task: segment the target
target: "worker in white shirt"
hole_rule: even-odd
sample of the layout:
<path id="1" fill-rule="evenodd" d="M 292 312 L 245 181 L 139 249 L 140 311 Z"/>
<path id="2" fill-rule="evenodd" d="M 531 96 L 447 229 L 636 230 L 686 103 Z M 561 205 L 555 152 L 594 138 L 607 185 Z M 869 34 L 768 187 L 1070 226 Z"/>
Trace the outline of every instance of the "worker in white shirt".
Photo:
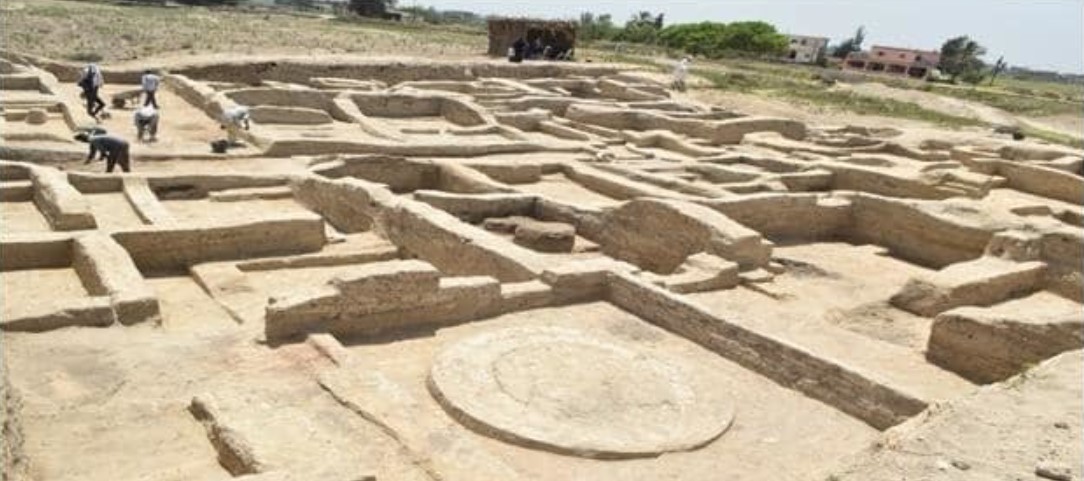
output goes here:
<path id="1" fill-rule="evenodd" d="M 145 105 L 136 111 L 133 118 L 137 131 L 137 141 L 144 141 L 144 134 L 148 135 L 148 141 L 152 142 L 156 141 L 157 127 L 158 129 L 159 114 L 156 108 L 150 105 Z"/>
<path id="2" fill-rule="evenodd" d="M 248 108 L 244 106 L 234 106 L 224 111 L 220 120 L 222 128 L 227 130 L 229 146 L 237 145 L 240 135 L 240 129 L 249 130 L 250 126 L 250 112 Z"/>
<path id="3" fill-rule="evenodd" d="M 682 58 L 680 62 L 675 67 L 673 73 L 673 78 L 672 89 L 684 92 L 686 89 L 686 83 L 685 83 L 688 72 L 688 68 L 691 60 L 688 56 Z"/>
<path id="4" fill-rule="evenodd" d="M 151 70 L 145 70 L 141 79 L 142 89 L 145 96 L 144 106 L 151 105 L 157 110 L 159 107 L 156 100 L 156 93 L 160 84 L 160 77 L 152 72 Z"/>

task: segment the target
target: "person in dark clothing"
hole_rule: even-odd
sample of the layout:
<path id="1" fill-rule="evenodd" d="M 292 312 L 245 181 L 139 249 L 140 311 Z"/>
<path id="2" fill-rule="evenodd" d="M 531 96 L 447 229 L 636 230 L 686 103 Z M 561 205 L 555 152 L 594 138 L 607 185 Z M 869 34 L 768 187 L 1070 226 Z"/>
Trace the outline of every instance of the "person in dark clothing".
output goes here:
<path id="1" fill-rule="evenodd" d="M 527 52 L 528 44 L 524 38 L 520 37 L 513 43 L 512 48 L 512 54 L 509 59 L 512 63 L 518 63 L 522 62 Z"/>
<path id="2" fill-rule="evenodd" d="M 85 132 L 81 132 L 75 136 L 76 140 L 89 143 L 89 152 L 87 158 L 84 163 L 89 163 L 100 151 L 105 158 L 107 163 L 106 173 L 111 173 L 118 163 L 123 172 L 130 172 L 129 143 L 120 137 L 111 134 L 91 135 Z"/>
<path id="3" fill-rule="evenodd" d="M 95 126 L 96 127 L 83 127 L 78 130 L 74 137 L 77 140 L 83 142 L 88 142 L 90 137 L 104 135 L 108 132 L 104 128 Z M 102 150 L 98 150 L 98 160 L 105 160 L 106 156 L 106 152 Z M 89 163 L 95 159 L 89 157 L 84 163 Z"/>
<path id="4" fill-rule="evenodd" d="M 83 74 L 78 83 L 79 87 L 83 90 L 83 95 L 87 104 L 87 113 L 97 121 L 99 121 L 98 115 L 106 106 L 105 102 L 100 98 L 99 91 L 104 83 L 103 77 L 100 68 L 95 64 L 90 64 L 84 69 Z"/>
<path id="5" fill-rule="evenodd" d="M 544 48 L 543 43 L 541 37 L 538 38 L 537 37 L 531 46 L 530 51 L 528 57 L 530 59 L 536 59 L 541 58 Z"/>

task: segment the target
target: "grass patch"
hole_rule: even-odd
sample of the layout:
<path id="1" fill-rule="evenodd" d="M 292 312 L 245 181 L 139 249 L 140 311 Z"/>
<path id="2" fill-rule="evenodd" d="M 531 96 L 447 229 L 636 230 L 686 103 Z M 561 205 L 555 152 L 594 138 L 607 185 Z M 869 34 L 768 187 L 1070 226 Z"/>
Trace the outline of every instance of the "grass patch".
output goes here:
<path id="1" fill-rule="evenodd" d="M 807 101 L 813 104 L 832 107 L 863 115 L 874 115 L 909 119 L 923 121 L 952 127 L 985 126 L 984 122 L 971 118 L 952 115 L 924 108 L 914 103 L 856 94 L 851 92 L 846 92 L 823 89 L 796 89 L 779 92 L 779 96 L 786 98 Z"/>
<path id="2" fill-rule="evenodd" d="M 989 88 L 1002 89 L 1017 94 L 1037 96 L 1048 98 L 1065 100 L 1075 102 L 1084 102 L 1084 84 L 1079 84 L 1045 81 L 1019 79 L 1011 76 L 1002 76 L 995 80 L 995 85 Z"/>
<path id="3" fill-rule="evenodd" d="M 1048 130 L 1029 127 L 1024 126 L 1020 129 L 1025 135 L 1031 137 L 1053 143 L 1072 147 L 1080 149 L 1084 149 L 1084 140 L 1079 138 L 1057 132 L 1048 131 Z"/>
<path id="4" fill-rule="evenodd" d="M 746 93 L 753 93 L 759 91 L 792 89 L 796 90 L 817 88 L 817 83 L 809 80 L 804 80 L 793 77 L 775 75 L 760 73 L 754 70 L 740 71 L 723 70 L 704 68 L 693 68 L 690 73 L 709 80 L 715 88 Z"/>
<path id="5" fill-rule="evenodd" d="M 993 91 L 983 88 L 969 88 L 938 86 L 934 86 L 930 91 L 938 94 L 976 102 L 1000 109 L 1013 114 L 1031 116 L 1046 116 L 1081 112 L 1084 108 L 1082 103 L 1014 93 L 1005 93 Z"/>
<path id="6" fill-rule="evenodd" d="M 768 74 L 765 70 L 738 72 L 703 68 L 692 70 L 694 74 L 704 78 L 712 83 L 713 88 L 744 93 L 758 93 L 864 115 L 874 115 L 918 120 L 952 127 L 983 126 L 987 124 L 975 119 L 947 114 L 927 109 L 913 103 L 829 89 L 828 85 L 812 78 L 813 74 L 807 71 L 802 75 L 785 76 Z"/>
<path id="7" fill-rule="evenodd" d="M 243 53 L 349 53 L 399 55 L 422 57 L 464 57 L 484 54 L 488 40 L 479 29 L 375 21 L 359 22 L 337 21 L 311 16 L 204 7 L 167 7 L 147 5 L 122 6 L 95 2 L 51 0 L 26 1 L 24 8 L 4 11 L 0 18 L 0 45 L 9 50 L 51 58 L 90 61 L 76 55 L 99 52 L 101 62 L 123 61 L 172 52 L 205 53 L 220 52 Z"/>
<path id="8" fill-rule="evenodd" d="M 580 60 L 587 60 L 600 63 L 619 63 L 639 66 L 651 71 L 666 73 L 670 72 L 673 67 L 665 62 L 654 58 L 594 48 L 595 47 L 579 47 L 576 51 L 576 57 Z"/>

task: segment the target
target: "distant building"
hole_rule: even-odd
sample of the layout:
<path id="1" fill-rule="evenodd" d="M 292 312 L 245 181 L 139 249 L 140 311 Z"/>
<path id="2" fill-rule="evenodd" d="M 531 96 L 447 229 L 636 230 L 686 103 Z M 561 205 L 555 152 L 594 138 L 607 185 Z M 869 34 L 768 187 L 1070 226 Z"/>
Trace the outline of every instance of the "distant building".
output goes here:
<path id="1" fill-rule="evenodd" d="M 873 46 L 869 52 L 854 52 L 848 55 L 843 63 L 843 68 L 851 70 L 861 70 L 869 72 L 882 73 L 919 78 L 927 78 L 940 62 L 940 53 L 936 51 L 929 51 L 879 46 Z"/>
<path id="2" fill-rule="evenodd" d="M 796 35 L 788 35 L 788 48 L 784 60 L 795 63 L 814 63 L 825 52 L 828 42 L 828 38 L 823 37 Z"/>

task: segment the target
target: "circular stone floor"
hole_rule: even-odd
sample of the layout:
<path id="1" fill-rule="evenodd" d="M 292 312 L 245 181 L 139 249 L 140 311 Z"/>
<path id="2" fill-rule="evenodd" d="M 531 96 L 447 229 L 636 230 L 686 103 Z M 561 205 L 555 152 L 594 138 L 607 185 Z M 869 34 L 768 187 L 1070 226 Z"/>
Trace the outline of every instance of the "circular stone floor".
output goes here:
<path id="1" fill-rule="evenodd" d="M 480 334 L 455 344 L 441 352 L 432 366 L 429 379 L 429 390 L 449 413 L 476 432 L 529 447 L 593 458 L 618 458 L 655 456 L 665 452 L 695 449 L 725 433 L 733 418 L 733 404 L 721 389 L 696 376 L 678 359 L 663 359 L 628 344 L 598 338 L 579 330 L 556 328 L 513 328 Z"/>

